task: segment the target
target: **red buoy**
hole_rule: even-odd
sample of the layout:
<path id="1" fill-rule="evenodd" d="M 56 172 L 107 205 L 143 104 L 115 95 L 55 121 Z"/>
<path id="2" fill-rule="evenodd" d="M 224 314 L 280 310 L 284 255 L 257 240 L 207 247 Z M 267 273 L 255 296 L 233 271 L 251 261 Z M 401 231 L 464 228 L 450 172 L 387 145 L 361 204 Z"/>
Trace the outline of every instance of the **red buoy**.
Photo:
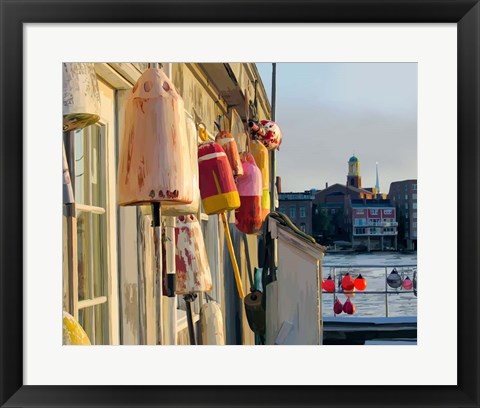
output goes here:
<path id="1" fill-rule="evenodd" d="M 237 187 L 241 203 L 239 208 L 235 210 L 235 223 L 237 228 L 246 234 L 252 234 L 258 232 L 262 226 L 262 208 L 261 204 L 262 196 L 262 175 L 260 170 L 256 164 L 252 154 L 246 152 L 241 154 L 241 161 L 243 168 L 243 175 L 237 179 Z"/>
<path id="2" fill-rule="evenodd" d="M 367 282 L 365 278 L 360 274 L 359 274 L 357 278 L 354 281 L 354 285 L 356 289 L 361 291 L 365 290 L 367 286 Z"/>
<path id="3" fill-rule="evenodd" d="M 218 214 L 240 207 L 240 201 L 230 165 L 225 152 L 219 144 L 214 142 L 208 142 L 200 145 L 198 151 L 200 192 L 205 213 L 210 214 Z"/>
<path id="4" fill-rule="evenodd" d="M 330 275 L 329 275 L 327 279 L 325 280 L 323 286 L 322 284 L 322 288 L 327 292 L 330 293 L 334 292 L 335 288 L 335 283 L 333 280 Z"/>
<path id="5" fill-rule="evenodd" d="M 229 163 L 231 167 L 234 176 L 239 176 L 243 175 L 243 169 L 237 146 L 235 141 L 233 137 L 230 133 L 225 131 L 221 131 L 216 135 L 215 142 L 217 143 L 222 147 L 226 154 Z"/>
<path id="6" fill-rule="evenodd" d="M 343 278 L 341 284 L 342 287 L 344 291 L 352 291 L 354 287 L 354 282 L 348 272 Z"/>
<path id="7" fill-rule="evenodd" d="M 333 310 L 335 314 L 341 314 L 343 310 L 343 306 L 341 302 L 340 302 L 338 298 L 336 298 L 334 305 Z"/>
<path id="8" fill-rule="evenodd" d="M 355 312 L 355 305 L 349 300 L 351 299 L 347 299 L 343 306 L 343 312 L 347 313 L 345 314 L 353 315 Z"/>

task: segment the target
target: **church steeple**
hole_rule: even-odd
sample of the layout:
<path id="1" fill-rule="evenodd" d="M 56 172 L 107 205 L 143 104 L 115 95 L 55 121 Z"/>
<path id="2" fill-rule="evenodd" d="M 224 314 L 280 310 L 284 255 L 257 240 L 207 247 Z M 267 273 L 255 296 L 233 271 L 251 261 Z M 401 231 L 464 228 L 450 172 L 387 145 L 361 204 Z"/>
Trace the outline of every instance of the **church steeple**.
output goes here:
<path id="1" fill-rule="evenodd" d="M 379 178 L 378 169 L 378 162 L 376 162 L 376 186 L 375 184 L 376 191 L 379 195 L 380 192 Z"/>
<path id="2" fill-rule="evenodd" d="M 360 167 L 360 163 L 357 157 L 353 155 L 349 160 L 348 162 L 348 166 L 347 185 L 352 186 L 358 188 L 362 188 L 361 185 Z"/>

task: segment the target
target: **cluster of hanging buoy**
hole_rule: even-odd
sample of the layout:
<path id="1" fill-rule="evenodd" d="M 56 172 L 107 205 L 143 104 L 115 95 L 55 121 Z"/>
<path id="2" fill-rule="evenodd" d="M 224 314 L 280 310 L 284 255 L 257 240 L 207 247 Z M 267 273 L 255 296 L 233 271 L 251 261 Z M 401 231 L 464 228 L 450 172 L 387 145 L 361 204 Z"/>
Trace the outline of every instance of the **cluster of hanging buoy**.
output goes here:
<path id="1" fill-rule="evenodd" d="M 337 315 L 342 313 L 342 312 L 347 314 L 352 315 L 355 313 L 356 309 L 354 304 L 348 297 L 347 299 L 343 305 L 342 305 L 341 301 L 337 298 L 336 297 L 333 309 L 335 314 Z"/>
<path id="2" fill-rule="evenodd" d="M 281 142 L 281 130 L 275 122 L 267 121 L 254 122 L 249 121 L 250 137 L 245 147 L 246 151 L 240 153 L 234 138 L 229 132 L 221 130 L 218 123 L 219 132 L 215 138 L 215 142 L 206 140 L 198 148 L 198 155 L 200 179 L 200 192 L 204 209 L 207 214 L 220 214 L 224 225 L 227 241 L 238 290 L 240 297 L 244 299 L 244 293 L 225 214 L 228 210 L 235 210 L 235 224 L 238 230 L 246 234 L 258 234 L 261 230 L 263 222 L 270 208 L 268 161 L 268 151 L 277 148 Z"/>
<path id="3" fill-rule="evenodd" d="M 407 275 L 404 280 L 402 277 L 395 268 L 394 268 L 388 276 L 387 279 L 387 285 L 393 289 L 398 289 L 402 287 L 405 290 L 412 290 L 414 287 L 415 276 L 413 282 L 408 275 Z M 416 290 L 416 286 L 415 284 L 415 288 Z"/>
<path id="4" fill-rule="evenodd" d="M 354 280 L 350 274 L 351 273 L 347 273 L 341 278 L 340 285 L 343 291 L 341 293 L 347 297 L 346 303 L 342 304 L 336 296 L 333 309 L 335 314 L 345 313 L 351 315 L 355 313 L 356 309 L 354 304 L 350 299 L 355 296 L 355 290 L 361 291 L 365 290 L 367 286 L 367 281 L 360 273 Z M 326 279 L 322 281 L 322 289 L 329 294 L 335 292 L 335 283 L 330 274 Z"/>

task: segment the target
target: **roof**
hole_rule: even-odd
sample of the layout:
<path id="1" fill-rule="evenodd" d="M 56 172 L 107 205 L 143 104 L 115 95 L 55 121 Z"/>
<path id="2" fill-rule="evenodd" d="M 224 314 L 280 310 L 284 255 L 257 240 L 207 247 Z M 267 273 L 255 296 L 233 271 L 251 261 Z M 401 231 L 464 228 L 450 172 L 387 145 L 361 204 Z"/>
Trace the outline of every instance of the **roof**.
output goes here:
<path id="1" fill-rule="evenodd" d="M 363 199 L 352 199 L 351 202 L 352 207 L 390 207 L 394 208 L 395 206 L 391 204 L 389 199 L 368 199 L 364 201 Z"/>
<path id="2" fill-rule="evenodd" d="M 312 192 L 310 191 L 306 191 L 302 192 L 283 192 L 278 194 L 278 199 L 281 201 L 311 201 L 314 199 L 316 191 Z"/>
<path id="3" fill-rule="evenodd" d="M 357 157 L 353 155 L 354 156 L 350 157 L 349 162 L 358 162 L 358 158 Z"/>

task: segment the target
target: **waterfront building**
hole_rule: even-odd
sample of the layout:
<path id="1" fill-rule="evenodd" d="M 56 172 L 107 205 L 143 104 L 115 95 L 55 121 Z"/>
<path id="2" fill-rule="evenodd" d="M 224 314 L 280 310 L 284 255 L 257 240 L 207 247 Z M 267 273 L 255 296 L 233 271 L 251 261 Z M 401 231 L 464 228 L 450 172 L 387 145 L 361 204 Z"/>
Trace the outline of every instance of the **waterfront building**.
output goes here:
<path id="1" fill-rule="evenodd" d="M 312 222 L 314 211 L 314 204 L 313 202 L 317 189 L 312 189 L 301 192 L 291 192 L 279 193 L 279 211 L 287 215 L 296 226 L 306 233 L 310 235 L 313 233 Z"/>
<path id="2" fill-rule="evenodd" d="M 351 232 L 352 245 L 353 249 L 363 246 L 369 251 L 374 250 L 397 250 L 397 230 L 398 224 L 396 220 L 396 210 L 394 206 L 390 204 L 390 199 L 355 199 L 350 201 L 349 204 L 351 215 Z"/>
<path id="3" fill-rule="evenodd" d="M 392 204 L 396 207 L 399 225 L 398 230 L 398 235 L 399 245 L 408 249 L 417 250 L 417 179 L 407 179 L 409 180 L 397 181 L 390 184 L 389 197 Z"/>

